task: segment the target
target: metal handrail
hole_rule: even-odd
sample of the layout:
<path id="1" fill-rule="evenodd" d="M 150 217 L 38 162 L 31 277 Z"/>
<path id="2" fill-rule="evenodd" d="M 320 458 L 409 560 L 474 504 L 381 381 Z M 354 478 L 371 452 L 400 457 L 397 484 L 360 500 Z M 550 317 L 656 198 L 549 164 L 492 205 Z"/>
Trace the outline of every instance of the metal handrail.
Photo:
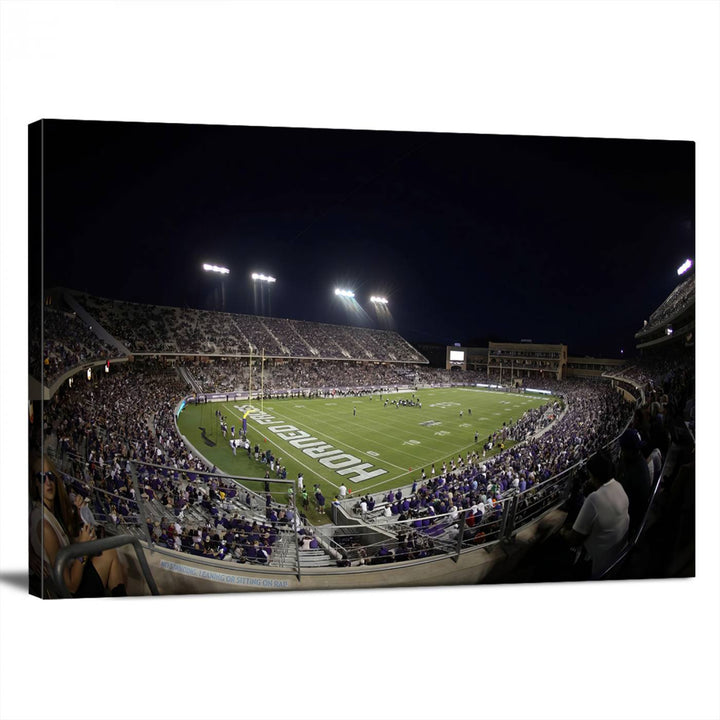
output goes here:
<path id="1" fill-rule="evenodd" d="M 65 566 L 70 560 L 80 556 L 97 554 L 109 549 L 120 547 L 129 544 L 133 546 L 143 575 L 152 595 L 160 594 L 152 574 L 146 560 L 142 546 L 137 537 L 127 534 L 125 535 L 111 536 L 86 542 L 69 545 L 58 550 L 54 564 L 51 569 L 52 579 L 59 595 L 64 598 L 71 598 L 72 596 L 64 580 L 63 571 Z"/>

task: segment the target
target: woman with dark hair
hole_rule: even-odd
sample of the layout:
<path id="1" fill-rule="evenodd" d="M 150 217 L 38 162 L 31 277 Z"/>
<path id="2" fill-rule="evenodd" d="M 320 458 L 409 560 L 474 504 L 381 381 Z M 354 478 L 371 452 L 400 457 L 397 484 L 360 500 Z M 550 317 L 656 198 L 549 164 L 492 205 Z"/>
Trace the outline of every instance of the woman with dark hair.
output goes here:
<path id="1" fill-rule="evenodd" d="M 90 524 L 82 524 L 78 512 L 70 501 L 62 479 L 48 458 L 43 459 L 38 456 L 31 461 L 31 496 L 33 503 L 30 519 L 30 537 L 31 571 L 41 574 L 47 580 L 60 548 L 69 546 L 71 542 L 87 542 L 96 539 L 95 530 Z M 91 557 L 81 556 L 66 564 L 63 574 L 65 584 L 73 597 L 102 597 L 107 587 L 113 595 L 126 595 L 125 584 L 125 572 L 116 551 L 112 549 Z"/>

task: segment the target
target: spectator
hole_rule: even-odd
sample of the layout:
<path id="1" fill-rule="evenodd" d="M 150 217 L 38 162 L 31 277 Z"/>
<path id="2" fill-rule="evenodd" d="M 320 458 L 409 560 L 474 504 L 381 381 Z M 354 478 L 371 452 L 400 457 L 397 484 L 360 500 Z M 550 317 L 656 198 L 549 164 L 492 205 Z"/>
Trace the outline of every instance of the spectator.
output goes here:
<path id="1" fill-rule="evenodd" d="M 629 502 L 623 487 L 614 479 L 613 463 L 607 454 L 601 451 L 590 458 L 587 464 L 590 479 L 586 489 L 588 493 L 571 530 L 560 531 L 572 547 L 582 543 L 591 559 L 591 577 L 596 578 L 609 568 L 626 543 L 630 520 L 628 512 Z"/>
<path id="2" fill-rule="evenodd" d="M 95 540 L 95 529 L 86 523 L 80 526 L 79 515 L 71 504 L 63 482 L 59 474 L 47 458 L 43 461 L 39 456 L 31 461 L 31 495 L 34 501 L 30 522 L 31 562 L 37 571 L 41 562 L 41 572 L 47 578 L 54 563 L 58 550 L 69 545 L 71 541 L 81 543 Z M 66 564 L 63 573 L 65 585 L 74 597 L 103 597 L 107 587 L 113 595 L 126 595 L 124 570 L 115 550 L 109 550 L 93 557 L 81 556 Z"/>
<path id="3" fill-rule="evenodd" d="M 618 478 L 626 493 L 629 500 L 630 532 L 631 538 L 638 531 L 643 519 L 649 503 L 651 488 L 650 476 L 647 462 L 641 453 L 641 441 L 639 433 L 634 428 L 629 428 L 620 436 L 619 444 L 621 448 Z"/>

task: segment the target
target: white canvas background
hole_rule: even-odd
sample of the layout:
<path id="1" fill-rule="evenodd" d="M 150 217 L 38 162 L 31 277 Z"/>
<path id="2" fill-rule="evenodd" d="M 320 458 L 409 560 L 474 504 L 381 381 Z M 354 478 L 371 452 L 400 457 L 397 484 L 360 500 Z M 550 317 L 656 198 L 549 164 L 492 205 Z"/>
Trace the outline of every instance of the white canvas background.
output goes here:
<path id="1" fill-rule="evenodd" d="M 393 2 L 207 2 L 5 2 L 1 3 L 1 259 L 2 364 L 0 512 L 0 718 L 173 718 L 234 717 L 363 718 L 716 718 L 720 713 L 716 679 L 720 676 L 718 521 L 718 316 L 720 4 L 678 2 Z M 695 140 L 697 144 L 698 408 L 697 579 L 659 582 L 457 588 L 43 603 L 28 596 L 22 575 L 26 566 L 26 402 L 27 124 L 42 118 L 62 118 Z M 428 621 L 441 609 L 455 621 Z"/>

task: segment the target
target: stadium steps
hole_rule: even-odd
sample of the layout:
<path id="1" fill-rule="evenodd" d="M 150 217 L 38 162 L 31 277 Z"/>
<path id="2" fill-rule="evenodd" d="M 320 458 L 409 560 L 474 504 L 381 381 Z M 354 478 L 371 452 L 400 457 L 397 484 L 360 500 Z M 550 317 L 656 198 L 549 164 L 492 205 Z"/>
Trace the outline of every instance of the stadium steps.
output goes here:
<path id="1" fill-rule="evenodd" d="M 292 353 L 282 342 L 266 323 L 259 317 L 259 323 L 273 339 L 281 350 L 283 354 L 288 355 Z"/>
<path id="2" fill-rule="evenodd" d="M 301 568 L 318 567 L 327 567 L 333 565 L 332 559 L 321 549 L 310 549 L 308 550 L 300 550 L 299 556 Z"/>
<path id="3" fill-rule="evenodd" d="M 287 320 L 285 320 L 286 327 L 288 328 L 288 331 L 304 345 L 307 347 L 310 354 L 316 356 L 319 354 L 317 350 L 311 346 L 301 333 L 299 333 L 295 326 Z"/>
<path id="4" fill-rule="evenodd" d="M 291 569 L 296 569 L 296 564 L 295 551 L 288 539 L 280 536 L 273 547 L 270 563 L 271 566 Z"/>

